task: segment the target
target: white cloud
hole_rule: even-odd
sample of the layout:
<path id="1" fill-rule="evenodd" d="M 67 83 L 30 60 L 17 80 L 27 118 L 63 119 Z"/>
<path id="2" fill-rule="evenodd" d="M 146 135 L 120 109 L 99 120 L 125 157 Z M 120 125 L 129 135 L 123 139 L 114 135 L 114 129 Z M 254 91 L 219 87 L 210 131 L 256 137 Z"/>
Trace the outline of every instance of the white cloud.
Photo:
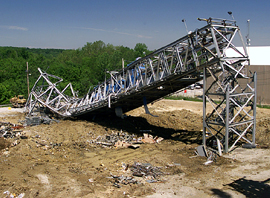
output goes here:
<path id="1" fill-rule="evenodd" d="M 29 29 L 27 28 L 15 26 L 8 26 L 8 29 L 21 30 L 26 31 Z"/>
<path id="2" fill-rule="evenodd" d="M 0 26 L 2 28 L 16 30 L 28 31 L 28 28 L 16 26 Z"/>

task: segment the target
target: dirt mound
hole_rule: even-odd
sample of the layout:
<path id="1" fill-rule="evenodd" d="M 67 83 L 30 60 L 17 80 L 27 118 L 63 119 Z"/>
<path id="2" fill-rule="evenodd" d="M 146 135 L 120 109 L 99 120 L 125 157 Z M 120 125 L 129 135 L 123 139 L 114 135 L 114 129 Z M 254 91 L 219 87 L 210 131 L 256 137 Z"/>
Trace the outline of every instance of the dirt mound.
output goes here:
<path id="1" fill-rule="evenodd" d="M 62 120 L 58 123 L 28 127 L 22 129 L 27 139 L 16 138 L 5 140 L 0 138 L 0 148 L 6 148 L 10 142 L 17 142 L 16 146 L 1 151 L 0 158 L 0 198 L 6 190 L 17 195 L 25 192 L 25 197 L 142 197 L 159 190 L 158 186 L 154 189 L 154 184 L 166 186 L 166 190 L 173 189 L 173 196 L 188 195 L 177 190 L 184 186 L 202 191 L 212 197 L 211 187 L 222 189 L 224 184 L 230 183 L 234 177 L 226 173 L 239 166 L 239 162 L 234 158 L 228 158 L 220 157 L 209 165 L 203 165 L 208 160 L 204 157 L 198 157 L 195 153 L 196 147 L 202 143 L 202 114 L 198 114 L 201 104 L 193 103 L 183 103 L 163 100 L 149 107 L 150 112 L 155 116 L 144 114 L 144 110 L 140 108 L 128 113 L 127 117 L 123 119 L 112 116 L 97 117 L 93 120 Z M 151 144 L 141 144 L 138 149 L 110 147 L 105 145 L 92 144 L 93 140 L 97 140 L 111 134 L 119 134 L 135 135 L 142 138 L 144 133 L 164 138 L 162 142 Z M 270 112 L 264 111 L 264 115 L 257 120 L 257 141 L 262 145 L 266 145 L 269 141 L 270 121 Z M 163 175 L 159 178 L 141 173 L 134 176 L 131 169 L 133 164 L 146 164 L 154 170 L 158 169 Z M 23 114 L 11 117 L 3 117 L 7 121 L 14 121 L 22 118 Z M 264 171 L 269 169 L 269 163 L 262 166 Z M 247 167 L 241 169 L 249 173 Z M 188 107 L 183 110 L 184 104 Z M 260 109 L 257 113 L 260 117 Z"/>
<path id="2" fill-rule="evenodd" d="M 68 196 L 77 197 L 91 196 L 106 197 L 114 197 L 139 196 L 145 195 L 153 193 L 150 182 L 154 181 L 152 178 L 131 176 L 130 169 L 123 170 L 122 164 L 147 163 L 154 167 L 159 167 L 164 174 L 191 174 L 193 169 L 188 168 L 193 166 L 194 160 L 188 158 L 195 155 L 194 151 L 197 145 L 201 142 L 199 133 L 202 127 L 200 116 L 190 111 L 182 110 L 181 111 L 163 112 L 154 112 L 158 117 L 142 114 L 142 117 L 129 116 L 123 119 L 112 116 L 108 117 L 97 117 L 95 121 L 79 120 L 63 120 L 59 123 L 27 127 L 24 130 L 27 135 L 28 139 L 13 139 L 9 141 L 17 140 L 18 144 L 0 157 L 6 159 L 2 162 L 0 170 L 1 174 L 1 180 L 0 185 L 1 192 L 8 190 L 16 194 L 25 193 L 27 197 L 45 197 L 49 194 L 56 197 Z M 91 141 L 107 134 L 118 133 L 123 133 L 134 134 L 139 137 L 147 132 L 153 136 L 159 136 L 165 138 L 162 142 L 151 144 L 141 144 L 139 149 L 125 149 L 102 146 L 91 144 Z M 115 184 L 115 179 L 111 178 L 111 174 L 120 177 L 125 174 L 127 178 L 132 177 L 136 182 L 125 184 Z M 195 158 L 200 167 L 206 159 L 201 158 Z M 11 188 L 13 182 L 17 182 Z"/>
<path id="3" fill-rule="evenodd" d="M 159 117 L 154 117 L 148 114 L 141 114 L 140 116 L 145 118 L 148 122 L 150 124 L 154 126 L 165 128 L 169 128 L 177 130 L 198 131 L 202 130 L 202 117 L 199 115 L 189 110 L 182 109 L 182 110 L 177 111 L 175 110 L 171 112 L 158 112 L 154 111 L 152 112 L 153 114 L 158 116 Z"/>
<path id="4" fill-rule="evenodd" d="M 5 139 L 1 137 L 0 140 L 0 150 L 7 148 L 10 146 L 10 142 L 9 142 Z"/>
<path id="5" fill-rule="evenodd" d="M 256 130 L 256 143 L 262 148 L 270 148 L 270 118 L 264 118 L 257 121 Z"/>

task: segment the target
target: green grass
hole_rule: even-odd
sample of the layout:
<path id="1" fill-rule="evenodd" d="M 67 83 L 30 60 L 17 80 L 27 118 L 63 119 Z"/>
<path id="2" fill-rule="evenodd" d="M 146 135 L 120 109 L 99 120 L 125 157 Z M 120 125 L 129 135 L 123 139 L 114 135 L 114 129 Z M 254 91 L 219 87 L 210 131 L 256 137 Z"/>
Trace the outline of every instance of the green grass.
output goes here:
<path id="1" fill-rule="evenodd" d="M 203 100 L 199 98 L 188 97 L 180 96 L 169 96 L 165 97 L 165 99 L 176 100 L 181 100 L 192 101 L 199 102 L 203 102 Z"/>
<path id="2" fill-rule="evenodd" d="M 268 105 L 257 105 L 258 108 L 261 108 L 270 109 L 270 106 Z"/>
<path id="3" fill-rule="evenodd" d="M 181 100 L 192 101 L 199 102 L 203 102 L 203 100 L 199 98 L 188 97 L 180 96 L 169 96 L 165 97 L 165 99 L 176 100 Z M 259 108 L 270 109 L 270 105 L 255 105 Z M 221 101 L 215 101 L 218 103 Z"/>

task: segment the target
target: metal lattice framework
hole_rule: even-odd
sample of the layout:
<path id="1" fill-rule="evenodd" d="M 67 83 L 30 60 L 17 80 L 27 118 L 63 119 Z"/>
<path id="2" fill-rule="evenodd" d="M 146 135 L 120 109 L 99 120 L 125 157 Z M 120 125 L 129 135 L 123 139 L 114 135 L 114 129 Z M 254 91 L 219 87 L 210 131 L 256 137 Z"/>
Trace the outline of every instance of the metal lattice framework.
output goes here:
<path id="1" fill-rule="evenodd" d="M 245 72 L 244 67 L 240 66 L 234 68 L 238 69 L 230 73 L 227 69 L 217 74 L 213 74 L 208 68 L 204 68 L 204 73 L 209 72 L 213 78 L 213 80 L 208 87 L 204 89 L 204 93 L 203 97 L 204 101 L 203 108 L 204 108 L 203 123 L 204 128 L 203 133 L 203 145 L 211 145 L 216 148 L 219 153 L 232 151 L 240 140 L 243 140 L 251 145 L 255 145 L 256 114 L 256 72 L 250 77 L 244 76 L 243 72 Z M 206 106 L 208 105 L 212 106 L 212 112 L 206 116 Z M 204 84 L 206 84 L 206 78 L 204 78 Z M 238 75 L 241 75 L 240 79 Z"/>
<path id="2" fill-rule="evenodd" d="M 42 106 L 48 108 L 52 111 L 60 115 L 65 117 L 70 115 L 68 111 L 69 108 L 72 103 L 78 99 L 76 96 L 71 83 L 65 86 L 63 90 L 59 91 L 58 85 L 64 80 L 54 75 L 48 74 L 43 72 L 38 68 L 39 73 L 40 71 L 40 75 L 39 77 L 35 83 L 28 98 L 26 105 L 26 109 L 27 109 L 29 114 L 31 114 L 35 108 Z M 69 91 L 72 95 L 72 97 L 69 96 L 65 93 Z"/>
<path id="3" fill-rule="evenodd" d="M 249 79 L 246 72 L 246 66 L 249 61 L 245 45 L 238 26 L 234 20 L 216 19 L 211 18 L 207 19 L 198 19 L 207 22 L 207 25 L 165 46 L 146 56 L 135 61 L 119 71 L 113 71 L 107 72 L 111 77 L 91 90 L 82 98 L 78 98 L 72 88 L 72 84 L 68 84 L 62 91 L 60 90 L 62 79 L 39 70 L 41 74 L 31 91 L 26 107 L 30 115 L 35 107 L 43 106 L 48 108 L 55 113 L 65 117 L 93 114 L 115 112 L 120 114 L 157 100 L 167 95 L 183 89 L 204 77 L 206 83 L 206 77 L 212 76 L 214 81 L 208 88 L 204 88 L 204 110 L 206 109 L 206 100 L 214 109 L 211 115 L 204 115 L 204 134 L 203 143 L 206 144 L 208 137 L 206 134 L 210 134 L 227 149 L 228 133 L 233 133 L 237 135 L 242 139 L 247 140 L 244 136 L 254 124 L 255 116 L 250 114 L 250 110 L 246 110 L 255 99 L 255 90 L 249 83 L 247 89 L 241 89 L 238 85 L 238 79 Z M 245 132 L 239 132 L 239 129 L 233 128 L 238 118 L 244 112 L 245 116 L 239 123 L 251 123 Z M 232 42 L 237 37 L 242 42 L 244 53 L 240 52 Z M 226 50 L 231 49 L 238 55 L 234 57 L 226 57 Z M 222 102 L 217 104 L 211 95 L 216 95 L 223 96 Z M 232 114 L 238 106 L 239 109 L 237 113 Z M 229 132 L 223 132 L 224 127 Z M 67 96 L 68 91 L 71 96 Z M 247 121 L 246 117 L 251 118 Z M 57 82 L 53 83 L 52 79 Z M 216 125 L 220 127 L 212 127 Z"/>
<path id="4" fill-rule="evenodd" d="M 232 33 L 229 37 L 222 34 L 218 26 L 214 25 L 211 29 L 216 50 L 216 55 L 219 60 L 221 71 L 216 73 L 209 67 L 204 67 L 204 77 L 203 84 L 207 85 L 207 76 L 211 76 L 212 80 L 209 86 L 205 86 L 204 85 L 203 98 L 203 127 L 203 145 L 212 145 L 220 154 L 223 152 L 229 152 L 234 149 L 241 139 L 251 145 L 255 145 L 256 113 L 256 73 L 248 75 L 246 66 L 249 62 L 247 51 L 239 29 L 235 28 L 231 29 Z M 237 33 L 238 33 L 242 42 L 244 54 L 237 50 L 235 48 L 232 42 Z M 226 51 L 230 48 L 234 49 L 238 56 L 234 57 L 226 57 Z M 212 112 L 206 115 L 206 106 L 209 105 L 212 107 Z M 225 26 L 222 32 L 227 31 Z M 219 47 L 224 44 L 224 48 Z"/>

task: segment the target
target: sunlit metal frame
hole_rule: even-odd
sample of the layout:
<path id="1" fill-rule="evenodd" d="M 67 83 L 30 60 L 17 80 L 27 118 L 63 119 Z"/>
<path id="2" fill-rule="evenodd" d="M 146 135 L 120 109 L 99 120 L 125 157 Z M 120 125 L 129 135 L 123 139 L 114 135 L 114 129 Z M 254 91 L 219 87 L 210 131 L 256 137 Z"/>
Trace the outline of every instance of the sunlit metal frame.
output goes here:
<path id="1" fill-rule="evenodd" d="M 238 27 L 231 28 L 232 33 L 229 37 L 222 34 L 222 32 L 227 32 L 226 27 L 221 27 L 218 23 L 207 22 L 212 24 L 211 29 L 213 39 L 219 60 L 219 64 L 221 69 L 218 73 L 214 73 L 211 69 L 211 67 L 204 67 L 204 85 L 203 98 L 203 145 L 209 145 L 221 154 L 223 152 L 227 153 L 233 150 L 241 140 L 255 147 L 256 114 L 256 84 L 257 78 L 255 73 L 251 75 L 248 72 L 246 67 L 249 63 L 246 47 L 239 29 Z M 237 49 L 232 43 L 233 40 L 237 34 L 242 42 L 244 54 Z M 234 57 L 226 57 L 226 51 L 229 48 L 234 50 L 235 54 L 238 54 Z M 212 111 L 210 114 L 206 114 L 206 106 L 212 107 Z M 211 81 L 206 76 L 211 76 L 212 81 L 209 86 L 206 81 Z M 248 83 L 243 83 L 243 81 L 248 81 Z M 221 40 L 218 42 L 218 36 Z M 226 47 L 221 47 L 220 42 L 221 44 Z"/>
<path id="2" fill-rule="evenodd" d="M 224 151 L 229 152 L 235 145 L 241 139 L 254 144 L 256 140 L 250 141 L 246 136 L 252 128 L 255 134 L 256 107 L 256 88 L 248 84 L 246 89 L 243 89 L 239 86 L 238 79 L 249 79 L 247 72 L 246 66 L 249 62 L 247 51 L 239 28 L 234 20 L 216 19 L 210 18 L 208 19 L 198 19 L 207 22 L 207 25 L 190 33 L 174 42 L 167 45 L 146 56 L 135 61 L 118 71 L 107 71 L 110 77 L 92 89 L 83 98 L 78 98 L 73 90 L 72 85 L 68 84 L 61 92 L 57 87 L 63 79 L 43 72 L 39 69 L 41 74 L 31 91 L 26 107 L 29 115 L 35 107 L 41 106 L 49 108 L 51 111 L 64 117 L 76 116 L 89 113 L 105 107 L 110 108 L 112 107 L 120 109 L 122 105 L 117 105 L 119 101 L 131 96 L 144 97 L 142 93 L 146 94 L 151 89 L 151 94 L 157 96 L 151 98 L 152 101 L 183 88 L 189 84 L 179 85 L 180 79 L 195 79 L 189 83 L 191 84 L 199 80 L 203 70 L 204 84 L 206 84 L 206 78 L 210 76 L 214 79 L 212 84 L 207 88 L 204 86 L 203 106 L 204 112 L 203 120 L 204 125 L 203 136 L 203 144 L 205 145 L 214 138 L 218 143 L 220 152 Z M 238 50 L 232 42 L 238 36 L 242 42 L 244 54 Z M 233 115 L 245 114 L 243 120 L 236 122 L 236 116 L 231 117 L 235 109 L 237 112 Z M 206 104 L 213 106 L 213 112 L 209 115 L 205 115 Z M 226 51 L 230 49 L 236 52 L 237 56 L 233 57 L 226 57 Z M 220 103 L 216 103 L 214 98 L 218 96 L 222 98 Z M 46 87 L 37 84 L 42 80 L 46 83 Z M 64 93 L 70 87 L 71 97 Z M 241 132 L 238 126 L 242 127 L 247 125 L 246 129 Z M 57 82 L 53 83 L 50 78 L 58 80 Z M 232 138 L 233 139 L 232 146 L 228 148 Z M 250 107 L 254 109 L 246 111 Z M 235 141 L 234 135 L 238 136 Z"/>
<path id="3" fill-rule="evenodd" d="M 70 114 L 68 110 L 73 102 L 79 100 L 76 96 L 71 83 L 65 86 L 64 90 L 59 90 L 58 85 L 64 80 L 54 75 L 53 75 L 42 72 L 40 68 L 38 68 L 39 73 L 40 71 L 40 75 L 39 77 L 35 83 L 30 93 L 26 104 L 26 108 L 28 112 L 28 115 L 32 113 L 34 109 L 38 109 L 41 107 L 46 107 L 52 111 L 53 112 L 58 114 L 58 115 L 66 117 L 66 116 L 70 116 Z M 64 93 L 67 92 L 68 89 L 72 95 L 72 97 L 71 97 Z"/>

